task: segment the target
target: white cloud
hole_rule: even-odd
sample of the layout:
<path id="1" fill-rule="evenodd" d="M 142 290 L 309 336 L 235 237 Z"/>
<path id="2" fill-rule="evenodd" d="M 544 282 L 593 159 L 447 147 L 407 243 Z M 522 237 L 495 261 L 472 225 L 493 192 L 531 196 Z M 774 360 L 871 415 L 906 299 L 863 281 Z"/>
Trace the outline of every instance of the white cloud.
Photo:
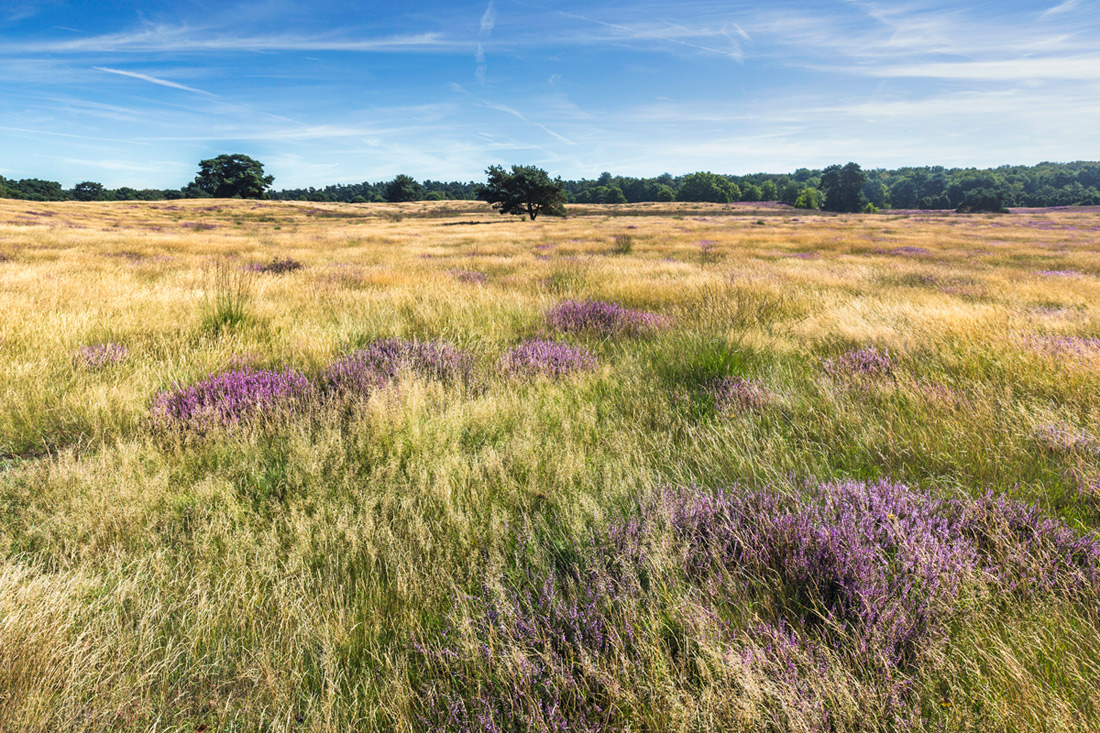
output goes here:
<path id="1" fill-rule="evenodd" d="M 479 37 L 486 38 L 490 36 L 495 26 L 496 20 L 496 12 L 494 0 L 490 0 L 480 22 Z"/>
<path id="2" fill-rule="evenodd" d="M 104 72 L 141 80 L 154 84 L 162 86 L 199 94 L 214 96 L 212 93 L 166 80 L 140 73 L 104 67 L 94 66 L 93 69 Z"/>
<path id="3" fill-rule="evenodd" d="M 1069 12 L 1077 8 L 1080 4 L 1080 0 L 1065 0 L 1065 1 L 1047 10 L 1040 14 L 1040 19 L 1045 19 L 1057 15 Z"/>

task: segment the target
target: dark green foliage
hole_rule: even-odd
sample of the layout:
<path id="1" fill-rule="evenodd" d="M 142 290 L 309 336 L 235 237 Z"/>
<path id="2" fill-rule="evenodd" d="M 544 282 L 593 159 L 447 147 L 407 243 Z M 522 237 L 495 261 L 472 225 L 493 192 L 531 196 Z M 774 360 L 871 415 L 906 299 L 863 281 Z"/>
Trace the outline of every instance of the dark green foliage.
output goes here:
<path id="1" fill-rule="evenodd" d="M 265 176 L 262 163 L 242 154 L 220 155 L 215 158 L 201 161 L 198 175 L 187 189 L 192 192 L 198 192 L 214 198 L 247 198 L 256 199 L 263 198 L 266 191 L 274 181 L 274 177 L 270 175 Z"/>
<path id="2" fill-rule="evenodd" d="M 867 202 L 864 192 L 864 188 L 867 184 L 868 178 L 859 165 L 850 161 L 846 166 L 832 165 L 824 170 L 821 177 L 821 187 L 824 194 L 823 208 L 830 211 L 841 212 L 857 212 L 862 210 Z"/>
<path id="3" fill-rule="evenodd" d="M 533 166 L 512 165 L 511 173 L 500 166 L 491 166 L 487 169 L 488 183 L 478 187 L 478 197 L 490 204 L 502 214 L 522 215 L 527 214 L 533 221 L 541 212 L 553 215 L 564 215 L 564 206 L 566 202 L 565 192 L 560 178 L 551 179 L 546 171 Z"/>
<path id="4" fill-rule="evenodd" d="M 86 181 L 77 184 L 71 191 L 72 198 L 77 201 L 100 201 L 105 199 L 105 189 L 103 185 L 97 182 Z"/>
<path id="5" fill-rule="evenodd" d="M 411 177 L 407 175 L 402 174 L 397 176 L 386 185 L 384 196 L 385 200 L 392 203 L 408 202 L 422 200 L 425 196 L 424 187 Z"/>
<path id="6" fill-rule="evenodd" d="M 729 203 L 740 199 L 740 191 L 737 186 L 725 178 L 709 172 L 696 172 L 685 177 L 676 199 L 680 201 L 701 202 Z"/>
<path id="7" fill-rule="evenodd" d="M 1004 203 L 1004 195 L 1002 191 L 990 188 L 981 188 L 969 191 L 956 209 L 957 213 L 977 213 L 982 212 L 1009 213 Z"/>

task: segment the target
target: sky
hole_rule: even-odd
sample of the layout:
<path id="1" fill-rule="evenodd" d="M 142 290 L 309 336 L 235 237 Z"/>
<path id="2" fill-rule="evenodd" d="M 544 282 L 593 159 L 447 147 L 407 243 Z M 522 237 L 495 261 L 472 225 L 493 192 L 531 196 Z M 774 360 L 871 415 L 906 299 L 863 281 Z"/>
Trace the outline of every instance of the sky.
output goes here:
<path id="1" fill-rule="evenodd" d="M 707 170 L 724 173 L 783 172 L 853 160 L 868 168 L 916 165 L 977 166 L 1100 159 L 1100 0 L 875 1 L 605 0 L 451 0 L 443 1 L 227 0 L 0 0 L 0 176 L 139 187 L 180 187 L 195 177 L 200 159 L 240 152 L 262 161 L 279 189 L 388 179 L 401 172 L 423 180 L 482 180 L 488 164 L 535 164 L 565 178 L 597 177 L 602 171 L 639 176 Z"/>

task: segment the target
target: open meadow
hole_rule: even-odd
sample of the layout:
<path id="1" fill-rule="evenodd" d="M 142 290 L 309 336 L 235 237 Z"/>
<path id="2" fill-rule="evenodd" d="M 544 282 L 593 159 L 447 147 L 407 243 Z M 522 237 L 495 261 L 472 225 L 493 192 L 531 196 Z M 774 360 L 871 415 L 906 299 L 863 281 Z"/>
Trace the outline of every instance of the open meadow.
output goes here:
<path id="1" fill-rule="evenodd" d="M 37 203 L 0 199 L 0 731 L 552 731 L 1100 730 L 1100 208 L 1028 210 L 1000 216 L 928 212 L 832 215 L 761 204 L 571 205 L 568 219 L 503 217 L 477 202 L 348 205 L 200 199 L 157 203 Z"/>

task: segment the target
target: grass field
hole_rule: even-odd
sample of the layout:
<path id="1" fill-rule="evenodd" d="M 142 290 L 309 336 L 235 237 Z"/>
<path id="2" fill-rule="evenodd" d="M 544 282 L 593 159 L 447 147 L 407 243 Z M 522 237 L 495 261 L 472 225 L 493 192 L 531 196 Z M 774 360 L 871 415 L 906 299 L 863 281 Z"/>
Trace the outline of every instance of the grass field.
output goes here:
<path id="1" fill-rule="evenodd" d="M 755 730 L 1100 730 L 1100 210 L 1078 209 L 970 216 L 924 212 L 835 217 L 768 206 L 654 205 L 571 207 L 569 218 L 518 222 L 469 201 L 365 206 L 241 201 L 42 204 L 0 201 L 0 731 Z"/>

